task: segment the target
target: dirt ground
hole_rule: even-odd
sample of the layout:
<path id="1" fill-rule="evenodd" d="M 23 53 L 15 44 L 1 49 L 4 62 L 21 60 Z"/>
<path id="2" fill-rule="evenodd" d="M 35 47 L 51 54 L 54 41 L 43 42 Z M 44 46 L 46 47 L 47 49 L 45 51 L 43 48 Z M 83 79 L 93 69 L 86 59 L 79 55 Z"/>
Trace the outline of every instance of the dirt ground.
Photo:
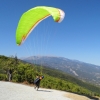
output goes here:
<path id="1" fill-rule="evenodd" d="M 76 94 L 72 93 L 67 93 L 65 96 L 74 100 L 92 100 L 90 98 Z"/>
<path id="2" fill-rule="evenodd" d="M 94 100 L 87 97 L 80 95 L 68 92 L 61 91 L 59 90 L 47 89 L 43 88 L 39 88 L 39 89 L 40 90 L 36 91 L 33 86 L 34 85 L 30 86 L 23 84 L 14 83 L 10 82 L 6 82 L 0 81 L 0 100 Z"/>

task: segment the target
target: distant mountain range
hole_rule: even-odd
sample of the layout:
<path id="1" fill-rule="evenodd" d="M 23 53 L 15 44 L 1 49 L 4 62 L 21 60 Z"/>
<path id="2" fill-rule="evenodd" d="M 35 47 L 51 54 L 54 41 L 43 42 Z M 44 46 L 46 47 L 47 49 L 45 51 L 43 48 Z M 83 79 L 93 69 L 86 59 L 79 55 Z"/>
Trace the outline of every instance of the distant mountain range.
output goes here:
<path id="1" fill-rule="evenodd" d="M 49 67 L 61 70 L 71 75 L 80 79 L 84 81 L 87 81 L 96 85 L 100 85 L 100 66 L 95 65 L 79 61 L 75 60 L 71 60 L 63 57 L 58 57 L 42 56 L 30 56 L 32 57 L 21 58 L 21 60 L 31 63 L 35 64 L 39 64 L 40 65 Z"/>

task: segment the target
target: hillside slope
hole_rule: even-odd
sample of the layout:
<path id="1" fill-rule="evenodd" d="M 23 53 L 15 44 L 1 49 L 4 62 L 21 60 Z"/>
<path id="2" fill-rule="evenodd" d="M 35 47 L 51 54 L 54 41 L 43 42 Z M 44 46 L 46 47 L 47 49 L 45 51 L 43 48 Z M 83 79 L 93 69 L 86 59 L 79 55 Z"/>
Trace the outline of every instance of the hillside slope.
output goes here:
<path id="1" fill-rule="evenodd" d="M 100 96 L 99 93 L 100 95 L 100 88 L 85 82 L 83 82 L 65 73 L 52 68 L 44 67 L 39 66 L 35 64 L 31 64 L 24 62 L 23 62 L 20 60 L 16 58 L 18 57 L 12 58 L 4 56 L 0 56 L 0 80 L 5 80 L 5 81 L 9 80 L 7 78 L 7 70 L 10 69 L 12 70 L 12 81 L 15 82 L 20 83 L 24 82 L 28 82 L 29 84 L 33 84 L 33 82 L 36 77 L 37 73 L 40 74 L 41 74 L 42 71 L 42 73 L 45 77 L 42 82 L 41 85 L 41 87 L 52 89 L 61 90 L 65 91 L 70 92 L 76 93 L 82 95 L 94 97 L 92 96 Z"/>
<path id="2" fill-rule="evenodd" d="M 79 61 L 75 60 L 68 59 L 63 57 L 59 57 L 43 56 L 38 57 L 40 56 L 30 56 L 32 57 L 23 58 L 22 60 L 32 63 L 38 64 L 41 65 L 46 66 L 57 69 L 62 70 L 64 72 L 68 73 L 73 76 L 85 81 L 92 83 L 99 86 L 100 84 L 100 66 L 95 65 Z"/>

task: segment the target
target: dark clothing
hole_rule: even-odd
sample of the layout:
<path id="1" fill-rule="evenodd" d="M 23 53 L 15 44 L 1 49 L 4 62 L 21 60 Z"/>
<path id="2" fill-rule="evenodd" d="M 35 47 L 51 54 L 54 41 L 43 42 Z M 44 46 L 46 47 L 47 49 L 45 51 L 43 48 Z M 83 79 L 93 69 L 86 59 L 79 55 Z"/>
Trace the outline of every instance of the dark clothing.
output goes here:
<path id="1" fill-rule="evenodd" d="M 9 73 L 12 74 L 12 70 L 10 68 Z"/>
<path id="2" fill-rule="evenodd" d="M 37 86 L 37 90 L 38 89 L 40 85 L 40 81 L 42 81 L 38 78 L 34 81 L 35 87 L 36 88 Z"/>
<path id="3" fill-rule="evenodd" d="M 35 87 L 33 88 L 37 88 L 38 91 L 40 85 L 40 81 L 45 77 L 43 75 L 42 77 L 36 78 L 34 81 L 34 83 Z"/>
<path id="4" fill-rule="evenodd" d="M 34 80 L 34 84 L 35 84 L 41 79 L 37 78 Z"/>

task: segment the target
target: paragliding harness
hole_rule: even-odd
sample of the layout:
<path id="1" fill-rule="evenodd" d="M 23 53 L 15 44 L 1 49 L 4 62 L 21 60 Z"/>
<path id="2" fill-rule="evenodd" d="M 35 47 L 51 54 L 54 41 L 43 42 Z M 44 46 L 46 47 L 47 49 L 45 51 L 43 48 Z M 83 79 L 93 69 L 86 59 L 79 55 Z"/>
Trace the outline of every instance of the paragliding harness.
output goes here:
<path id="1" fill-rule="evenodd" d="M 38 88 L 37 89 L 38 91 L 39 88 L 41 79 L 39 78 L 41 77 L 37 78 L 34 80 L 34 86 L 35 84 L 34 89 Z M 44 77 L 45 76 L 42 76 L 42 80 Z"/>
<path id="2" fill-rule="evenodd" d="M 38 78 L 34 80 L 34 84 L 35 84 L 41 79 Z"/>

